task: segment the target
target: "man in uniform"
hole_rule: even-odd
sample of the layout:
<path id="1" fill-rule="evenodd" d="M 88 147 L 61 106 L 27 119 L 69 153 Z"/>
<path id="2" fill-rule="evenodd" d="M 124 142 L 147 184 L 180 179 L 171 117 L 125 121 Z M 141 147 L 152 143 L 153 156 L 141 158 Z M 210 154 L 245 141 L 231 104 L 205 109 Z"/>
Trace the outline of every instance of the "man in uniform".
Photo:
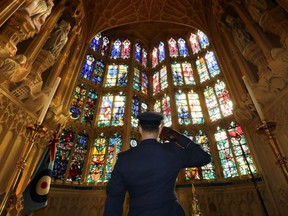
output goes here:
<path id="1" fill-rule="evenodd" d="M 104 216 L 122 216 L 123 204 L 126 192 L 128 191 L 130 200 L 128 216 L 185 216 L 185 212 L 180 205 L 177 199 L 175 191 L 175 182 L 179 172 L 182 168 L 189 167 L 199 167 L 208 164 L 211 159 L 210 155 L 205 152 L 200 146 L 184 135 L 170 128 L 160 126 L 164 115 L 154 112 L 144 112 L 138 116 L 139 122 L 139 131 L 141 135 L 141 142 L 137 147 L 118 154 L 118 159 L 116 163 L 109 182 L 106 189 L 107 198 L 104 212 Z M 157 141 L 158 136 L 163 140 L 168 140 L 169 142 L 163 144 Z"/>

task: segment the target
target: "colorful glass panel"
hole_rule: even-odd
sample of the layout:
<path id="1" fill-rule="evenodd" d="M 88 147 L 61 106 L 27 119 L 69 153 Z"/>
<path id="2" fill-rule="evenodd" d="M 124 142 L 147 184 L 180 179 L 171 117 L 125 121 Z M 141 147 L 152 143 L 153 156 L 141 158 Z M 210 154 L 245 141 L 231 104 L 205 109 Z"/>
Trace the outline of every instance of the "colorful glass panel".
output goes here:
<path id="1" fill-rule="evenodd" d="M 162 108 L 164 117 L 163 122 L 164 122 L 164 126 L 167 126 L 168 127 L 172 125 L 172 121 L 171 110 L 170 100 L 169 96 L 164 95 L 163 99 L 162 100 Z"/>
<path id="2" fill-rule="evenodd" d="M 85 123 L 87 123 L 91 125 L 93 120 L 95 109 L 98 95 L 96 91 L 97 90 L 92 89 L 88 91 L 88 96 L 87 94 L 86 102 L 84 108 L 82 119 L 81 121 Z"/>
<path id="3" fill-rule="evenodd" d="M 108 94 L 109 95 L 103 96 L 100 112 L 99 115 L 98 125 L 99 127 L 110 126 L 110 123 L 112 115 L 113 100 L 113 96 Z"/>
<path id="4" fill-rule="evenodd" d="M 152 53 L 152 67 L 155 68 L 158 64 L 158 51 L 156 47 L 154 47 Z"/>
<path id="5" fill-rule="evenodd" d="M 79 118 L 82 111 L 83 106 L 86 95 L 87 90 L 85 85 L 83 83 L 78 85 L 77 85 L 73 95 L 72 101 L 70 109 L 70 118 L 75 120 Z"/>
<path id="6" fill-rule="evenodd" d="M 105 36 L 104 38 L 103 36 L 103 41 L 101 47 L 100 52 L 102 56 L 106 56 L 108 52 L 109 44 L 110 43 L 108 38 Z"/>
<path id="7" fill-rule="evenodd" d="M 168 86 L 167 75 L 167 71 L 166 66 L 163 66 L 160 71 L 160 82 L 161 90 L 163 90 L 167 88 Z"/>
<path id="8" fill-rule="evenodd" d="M 82 173 L 85 157 L 88 145 L 89 137 L 86 133 L 85 131 L 77 135 L 76 141 L 74 149 L 72 156 L 72 159 L 68 174 L 67 179 L 67 181 L 80 181 L 82 178 Z"/>
<path id="9" fill-rule="evenodd" d="M 174 85 L 179 86 L 183 85 L 184 84 L 183 80 L 182 71 L 180 63 L 173 62 L 171 65 L 172 72 L 172 76 Z"/>
<path id="10" fill-rule="evenodd" d="M 140 112 L 140 101 L 138 97 L 137 96 L 133 96 L 132 99 L 132 105 L 131 110 L 132 108 L 131 117 L 131 123 L 132 127 L 133 127 L 137 128 L 138 126 L 138 121 L 137 117 Z"/>
<path id="11" fill-rule="evenodd" d="M 69 160 L 75 136 L 75 132 L 73 132 L 71 126 L 69 126 L 64 129 L 63 130 L 60 137 L 59 142 L 57 146 L 57 152 L 56 152 L 54 165 L 53 172 L 53 178 L 55 179 L 59 179 L 64 180 L 65 176 L 65 174 Z"/>
<path id="12" fill-rule="evenodd" d="M 112 87 L 116 86 L 117 75 L 119 71 L 118 70 L 118 65 L 109 65 L 108 67 L 108 71 L 106 80 L 105 87 Z"/>
<path id="13" fill-rule="evenodd" d="M 141 77 L 141 92 L 146 95 L 148 94 L 148 78 L 146 74 L 147 73 L 142 72 Z"/>
<path id="14" fill-rule="evenodd" d="M 210 79 L 207 68 L 205 62 L 204 58 L 203 57 L 199 58 L 199 56 L 196 61 L 196 67 L 200 78 L 200 82 L 202 83 Z"/>
<path id="15" fill-rule="evenodd" d="M 205 58 L 207 66 L 209 70 L 210 75 L 211 77 L 215 77 L 216 75 L 220 74 L 220 70 L 215 57 L 213 51 L 207 51 L 206 55 L 205 53 Z"/>
<path id="16" fill-rule="evenodd" d="M 139 69 L 135 68 L 134 67 L 133 80 L 133 88 L 138 91 L 140 91 L 140 73 Z"/>
<path id="17" fill-rule="evenodd" d="M 90 80 L 90 76 L 91 77 L 95 62 L 95 58 L 91 55 L 87 55 L 82 68 L 81 72 L 80 77 L 86 79 L 86 80 Z"/>
<path id="18" fill-rule="evenodd" d="M 135 44 L 134 58 L 139 64 L 141 61 L 141 45 L 138 43 Z"/>
<path id="19" fill-rule="evenodd" d="M 143 47 L 142 52 L 142 65 L 145 67 L 147 67 L 147 52 Z"/>
<path id="20" fill-rule="evenodd" d="M 223 170 L 224 178 L 226 178 L 238 176 L 238 174 L 235 162 L 232 151 L 231 147 L 230 147 L 226 132 L 225 130 L 218 127 L 216 133 L 214 134 L 218 151 L 219 156 L 221 165 Z"/>
<path id="21" fill-rule="evenodd" d="M 91 42 L 90 47 L 91 48 L 95 51 L 99 51 L 99 49 L 101 42 L 101 33 L 97 33 L 99 34 L 96 34 L 93 38 Z"/>
<path id="22" fill-rule="evenodd" d="M 153 94 L 156 94 L 160 92 L 160 82 L 159 73 L 157 70 L 153 75 Z"/>
<path id="23" fill-rule="evenodd" d="M 202 31 L 198 30 L 197 33 L 200 44 L 202 49 L 205 49 L 208 45 L 209 47 L 209 42 L 208 38 Z"/>
<path id="24" fill-rule="evenodd" d="M 117 83 L 117 86 L 121 87 L 125 87 L 127 86 L 128 78 L 128 65 L 119 65 L 119 71 Z"/>
<path id="25" fill-rule="evenodd" d="M 126 59 L 130 58 L 131 46 L 131 42 L 127 39 L 123 41 L 122 46 L 121 53 L 121 57 L 124 59 Z"/>
<path id="26" fill-rule="evenodd" d="M 180 56 L 185 57 L 189 56 L 189 54 L 186 42 L 183 38 L 179 38 L 178 41 L 178 45 Z"/>
<path id="27" fill-rule="evenodd" d="M 199 52 L 201 48 L 200 47 L 197 36 L 196 34 L 191 33 L 190 38 L 189 37 L 191 47 L 193 54 L 195 54 Z"/>
<path id="28" fill-rule="evenodd" d="M 170 57 L 178 57 L 178 50 L 177 43 L 175 39 L 171 37 L 168 41 L 168 45 Z"/>
<path id="29" fill-rule="evenodd" d="M 102 84 L 103 76 L 105 69 L 105 63 L 104 65 L 103 61 L 100 60 L 99 62 L 97 59 L 96 63 L 93 73 L 92 78 L 92 82 L 96 83 L 94 84 L 100 85 Z"/>
<path id="30" fill-rule="evenodd" d="M 115 59 L 120 58 L 121 52 L 121 43 L 120 39 L 117 39 L 113 44 L 111 54 L 111 58 Z"/>
<path id="31" fill-rule="evenodd" d="M 210 87 L 207 86 L 204 91 L 204 95 L 206 104 L 208 109 L 208 114 L 209 112 L 210 119 L 212 122 L 217 120 L 221 118 L 220 110 L 219 107 L 216 96 L 215 95 L 214 90 Z"/>
<path id="32" fill-rule="evenodd" d="M 162 42 L 160 42 L 158 48 L 159 62 L 161 62 L 165 60 L 165 56 L 164 43 Z"/>
<path id="33" fill-rule="evenodd" d="M 125 105 L 126 97 L 127 96 L 119 94 L 121 95 L 116 95 L 115 97 L 113 106 L 114 106 L 113 110 L 112 119 L 112 126 L 123 126 L 124 122 L 124 117 Z"/>
<path id="34" fill-rule="evenodd" d="M 192 90 L 187 94 L 188 98 L 188 101 L 191 114 L 192 118 L 192 123 L 195 124 L 204 124 L 204 119 L 201 106 L 200 103 L 199 97 L 197 93 L 196 93 Z"/>
<path id="35" fill-rule="evenodd" d="M 190 63 L 186 62 L 185 62 L 180 65 L 182 65 L 182 69 L 185 83 L 187 85 L 194 85 L 196 84 L 194 79 L 193 72 L 192 68 Z"/>
<path id="36" fill-rule="evenodd" d="M 177 93 L 176 91 L 175 97 L 177 109 L 178 115 L 178 121 L 180 125 L 186 125 L 191 123 L 189 112 L 186 96 L 186 94 L 180 91 L 178 91 Z"/>
<path id="37" fill-rule="evenodd" d="M 220 108 L 224 117 L 228 116 L 233 114 L 233 104 L 230 98 L 230 96 L 225 84 L 224 81 L 221 81 L 217 80 L 217 82 L 215 85 L 215 90 L 218 100 L 220 104 Z"/>

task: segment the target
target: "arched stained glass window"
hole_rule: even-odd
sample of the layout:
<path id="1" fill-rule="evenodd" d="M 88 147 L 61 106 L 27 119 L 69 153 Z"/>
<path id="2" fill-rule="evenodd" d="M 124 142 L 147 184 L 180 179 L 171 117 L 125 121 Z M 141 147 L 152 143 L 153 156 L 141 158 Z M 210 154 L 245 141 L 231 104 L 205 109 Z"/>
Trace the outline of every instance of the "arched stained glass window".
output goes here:
<path id="1" fill-rule="evenodd" d="M 91 48 L 95 51 L 99 51 L 100 46 L 101 42 L 101 33 L 97 33 L 99 34 L 96 34 L 93 38 L 91 42 L 90 47 Z"/>
<path id="2" fill-rule="evenodd" d="M 222 81 L 217 80 L 217 82 L 215 85 L 215 90 L 218 100 L 219 101 L 221 110 L 224 117 L 231 115 L 232 115 L 233 111 L 233 104 L 230 98 L 229 93 L 224 82 Z"/>
<path id="3" fill-rule="evenodd" d="M 178 120 L 180 125 L 186 125 L 191 123 L 189 112 L 188 104 L 187 101 L 186 94 L 182 92 L 179 90 L 175 95 L 176 103 L 178 114 Z"/>
<path id="4" fill-rule="evenodd" d="M 214 163 L 212 158 L 212 161 L 208 164 L 204 166 L 201 167 L 201 174 L 203 179 L 216 179 L 216 175 Z M 209 143 L 208 136 L 205 134 L 200 130 L 199 130 L 195 137 L 196 144 L 197 143 L 198 143 L 202 146 L 203 150 L 211 155 L 210 145 Z"/>
<path id="5" fill-rule="evenodd" d="M 120 58 L 121 54 L 121 44 L 122 44 L 120 40 L 121 39 L 117 39 L 113 44 L 111 54 L 111 58 L 115 59 Z"/>
<path id="6" fill-rule="evenodd" d="M 199 56 L 196 61 L 196 65 L 198 73 L 200 78 L 200 82 L 202 83 L 210 79 L 207 68 L 205 62 L 204 58 L 203 57 L 199 58 Z"/>
<path id="7" fill-rule="evenodd" d="M 86 80 L 90 80 L 94 66 L 95 62 L 95 58 L 91 55 L 89 54 L 87 55 L 82 68 L 81 72 L 80 77 L 86 79 Z"/>
<path id="8" fill-rule="evenodd" d="M 250 151 L 246 142 L 246 139 L 243 133 L 242 129 L 240 125 L 232 121 L 228 129 L 228 134 L 231 141 L 234 152 L 238 166 L 240 171 L 240 175 L 247 175 L 256 174 L 257 172 Z"/>
<path id="9" fill-rule="evenodd" d="M 220 74 L 220 70 L 214 55 L 214 52 L 212 51 L 207 51 L 206 55 L 205 53 L 205 58 L 209 72 L 211 77 L 215 77 L 216 75 Z"/>
<path id="10" fill-rule="evenodd" d="M 194 80 L 193 73 L 193 71 L 190 63 L 186 62 L 181 63 L 173 62 L 171 65 L 173 81 L 174 85 L 179 86 L 184 85 L 182 84 L 189 85 L 194 85 L 196 84 Z"/>
<path id="11" fill-rule="evenodd" d="M 108 52 L 109 44 L 110 43 L 109 39 L 105 36 L 104 38 L 103 36 L 103 41 L 101 47 L 100 52 L 102 56 L 106 56 Z"/>
<path id="12" fill-rule="evenodd" d="M 142 65 L 145 67 L 147 67 L 147 52 L 143 47 L 142 52 Z"/>
<path id="13" fill-rule="evenodd" d="M 109 181 L 111 177 L 111 173 L 112 171 L 117 158 L 118 153 L 121 152 L 122 146 L 122 137 L 120 134 L 116 133 L 109 139 L 108 151 L 106 164 L 105 171 L 106 171 L 104 181 L 105 182 Z"/>
<path id="14" fill-rule="evenodd" d="M 127 39 L 125 40 L 124 40 L 122 45 L 121 52 L 121 56 L 123 59 L 127 59 L 130 58 L 131 46 L 131 42 Z"/>
<path id="15" fill-rule="evenodd" d="M 75 120 L 79 118 L 83 108 L 84 102 L 86 97 L 86 93 L 87 91 L 86 86 L 82 83 L 77 86 L 74 92 L 70 109 L 70 118 Z"/>
<path id="16" fill-rule="evenodd" d="M 59 142 L 57 146 L 57 152 L 56 152 L 54 165 L 53 172 L 53 178 L 56 179 L 64 180 L 67 167 L 69 161 L 72 148 L 75 137 L 75 133 L 72 129 L 71 126 L 67 126 L 62 132 L 60 137 Z"/>
<path id="17" fill-rule="evenodd" d="M 83 132 L 78 134 L 76 137 L 76 141 L 72 155 L 71 162 L 67 178 L 67 181 L 80 181 L 82 178 L 82 171 L 84 163 L 86 153 L 88 145 L 89 138 L 88 134 L 84 131 Z"/>
<path id="18" fill-rule="evenodd" d="M 197 35 L 193 33 L 191 33 L 190 38 L 189 37 L 191 47 L 193 54 L 197 54 L 200 50 L 201 49 L 199 44 Z"/>
<path id="19" fill-rule="evenodd" d="M 155 47 L 154 46 L 152 53 L 152 67 L 155 68 L 158 64 L 158 49 Z"/>
<path id="20" fill-rule="evenodd" d="M 224 178 L 233 177 L 238 176 L 238 174 L 234 157 L 233 158 L 233 153 L 230 145 L 229 142 L 226 131 L 225 130 L 218 127 L 216 132 L 215 133 L 215 138 L 218 151 L 221 164 L 223 170 Z"/>
<path id="21" fill-rule="evenodd" d="M 192 118 L 192 123 L 195 124 L 204 124 L 204 117 L 202 111 L 198 94 L 192 90 L 190 91 L 189 91 L 187 95 L 188 97 L 188 101 L 191 114 Z"/>
<path id="22" fill-rule="evenodd" d="M 90 89 L 87 96 L 86 101 L 84 108 L 82 119 L 81 121 L 85 123 L 93 124 L 92 123 L 95 111 L 96 103 L 98 95 L 95 89 Z"/>
<path id="23" fill-rule="evenodd" d="M 208 38 L 202 31 L 198 30 L 197 33 L 200 44 L 202 49 L 205 49 L 208 45 L 209 47 L 209 42 Z"/>
<path id="24" fill-rule="evenodd" d="M 159 58 L 158 58 L 160 63 L 165 60 L 165 56 L 164 43 L 162 42 L 160 42 L 158 48 L 158 52 Z"/>
<path id="25" fill-rule="evenodd" d="M 92 82 L 98 85 L 101 85 L 102 83 L 104 73 L 105 69 L 105 65 L 103 61 L 101 60 L 97 60 L 95 66 L 94 71 L 93 69 Z"/>
<path id="26" fill-rule="evenodd" d="M 217 120 L 221 118 L 221 115 L 218 102 L 214 91 L 213 88 L 206 86 L 205 90 L 204 91 L 204 95 L 206 103 L 208 110 L 209 115 L 212 122 Z"/>
<path id="27" fill-rule="evenodd" d="M 92 149 L 92 153 L 90 165 L 89 169 L 88 182 L 102 182 L 103 180 L 104 169 L 105 161 L 105 157 L 107 153 L 108 140 L 107 136 L 106 138 L 103 133 L 100 136 L 95 138 Z"/>
<path id="28" fill-rule="evenodd" d="M 140 43 L 136 43 L 135 45 L 134 58 L 138 63 L 141 63 L 141 47 Z"/>
<path id="29" fill-rule="evenodd" d="M 184 57 L 189 56 L 189 54 L 186 42 L 183 38 L 179 38 L 178 41 L 178 45 L 180 56 Z"/>
<path id="30" fill-rule="evenodd" d="M 178 50 L 177 43 L 175 39 L 171 37 L 168 41 L 168 45 L 170 57 L 178 57 Z"/>
<path id="31" fill-rule="evenodd" d="M 127 86 L 128 70 L 128 65 L 116 65 L 112 64 L 114 65 L 108 65 L 108 71 L 106 80 L 105 87 L 113 87 L 117 86 L 121 87 L 125 87 Z"/>

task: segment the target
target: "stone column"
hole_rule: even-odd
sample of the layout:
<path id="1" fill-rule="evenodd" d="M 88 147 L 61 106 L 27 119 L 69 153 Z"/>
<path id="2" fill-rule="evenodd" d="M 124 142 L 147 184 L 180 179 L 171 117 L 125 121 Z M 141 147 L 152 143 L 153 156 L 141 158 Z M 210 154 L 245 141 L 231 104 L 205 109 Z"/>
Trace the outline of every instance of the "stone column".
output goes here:
<path id="1" fill-rule="evenodd" d="M 1 6 L 0 4 L 0 27 L 12 16 L 14 12 L 18 10 L 25 2 L 24 0 L 11 0 L 7 1 L 7 0 L 3 2 Z"/>

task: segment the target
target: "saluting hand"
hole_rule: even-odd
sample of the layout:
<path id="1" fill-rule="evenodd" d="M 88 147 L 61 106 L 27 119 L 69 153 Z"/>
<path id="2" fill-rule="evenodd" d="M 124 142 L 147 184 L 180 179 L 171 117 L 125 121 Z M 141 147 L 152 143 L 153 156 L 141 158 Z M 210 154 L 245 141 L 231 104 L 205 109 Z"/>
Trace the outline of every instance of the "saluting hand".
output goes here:
<path id="1" fill-rule="evenodd" d="M 168 141 L 172 142 L 176 142 L 178 138 L 181 134 L 177 131 L 169 127 L 163 127 L 161 132 L 160 135 L 160 139 L 164 141 L 168 140 Z"/>

